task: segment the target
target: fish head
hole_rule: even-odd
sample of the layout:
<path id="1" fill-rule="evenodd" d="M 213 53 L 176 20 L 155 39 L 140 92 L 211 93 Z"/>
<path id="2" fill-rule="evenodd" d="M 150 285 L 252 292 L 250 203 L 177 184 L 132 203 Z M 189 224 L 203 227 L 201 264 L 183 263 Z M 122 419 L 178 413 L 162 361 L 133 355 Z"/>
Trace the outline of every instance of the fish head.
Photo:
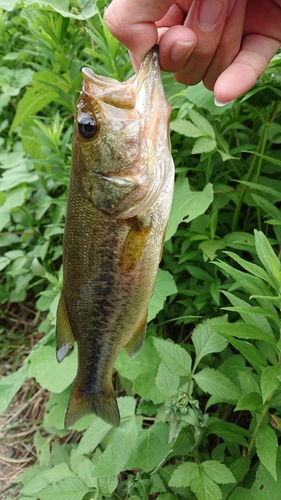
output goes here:
<path id="1" fill-rule="evenodd" d="M 158 60 L 157 48 L 153 48 L 146 56 L 137 74 L 125 82 L 120 82 L 114 79 L 97 75 L 90 68 L 83 68 L 83 87 L 78 101 L 73 146 L 73 164 L 88 196 L 96 207 L 118 218 L 128 218 L 145 212 L 152 206 L 159 196 L 166 180 L 171 163 L 169 129 L 170 105 L 166 102 Z"/>

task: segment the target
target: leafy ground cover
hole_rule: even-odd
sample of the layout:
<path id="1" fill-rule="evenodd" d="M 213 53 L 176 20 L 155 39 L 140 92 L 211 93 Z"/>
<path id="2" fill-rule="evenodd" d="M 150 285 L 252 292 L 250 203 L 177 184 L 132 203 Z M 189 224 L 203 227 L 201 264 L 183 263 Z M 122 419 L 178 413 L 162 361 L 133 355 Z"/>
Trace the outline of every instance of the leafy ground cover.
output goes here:
<path id="1" fill-rule="evenodd" d="M 3 492 L 3 498 L 26 500 L 152 499 L 167 500 L 278 500 L 281 483 L 281 458 L 279 442 L 281 425 L 280 308 L 281 273 L 280 256 L 281 226 L 281 168 L 280 55 L 276 56 L 253 90 L 239 100 L 221 108 L 214 107 L 212 94 L 201 85 L 189 89 L 174 82 L 170 75 L 163 74 L 166 95 L 172 107 L 171 139 L 176 168 L 175 194 L 162 261 L 149 311 L 149 324 L 145 346 L 133 361 L 122 351 L 117 361 L 114 377 L 122 423 L 116 430 L 92 415 L 78 421 L 70 433 L 63 428 L 64 414 L 76 368 L 76 350 L 59 366 L 55 359 L 55 314 L 61 287 L 62 239 L 70 167 L 73 114 L 81 82 L 80 70 L 85 64 L 104 75 L 124 80 L 133 73 L 126 50 L 106 31 L 102 16 L 107 1 L 48 1 L 18 5 L 0 0 L 0 107 L 1 111 L 0 164 L 0 226 L 1 378 L 0 383 L 1 439 L 0 460 L 3 482 L 6 477 L 13 479 L 13 490 Z"/>

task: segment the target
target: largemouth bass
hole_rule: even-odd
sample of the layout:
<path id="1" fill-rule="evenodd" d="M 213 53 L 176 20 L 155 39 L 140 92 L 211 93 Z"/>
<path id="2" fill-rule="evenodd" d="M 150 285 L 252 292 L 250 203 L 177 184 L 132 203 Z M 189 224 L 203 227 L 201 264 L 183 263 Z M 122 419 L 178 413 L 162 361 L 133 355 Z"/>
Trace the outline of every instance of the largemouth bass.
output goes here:
<path id="1" fill-rule="evenodd" d="M 157 49 L 153 48 L 146 56 L 137 74 L 122 84 L 114 79 L 98 76 L 90 68 L 83 68 L 83 87 L 78 101 L 73 142 L 72 166 L 63 247 L 63 286 L 57 314 L 57 358 L 60 363 L 77 340 L 78 347 L 78 371 L 72 390 L 65 419 L 65 426 L 69 427 L 82 416 L 93 412 L 111 425 L 118 426 L 121 421 L 112 383 L 112 370 L 118 354 L 123 346 L 131 356 L 136 356 L 145 339 L 148 305 L 153 291 L 158 267 L 162 252 L 165 231 L 172 201 L 174 168 L 170 151 L 169 130 L 170 107 L 165 98 L 158 61 Z"/>

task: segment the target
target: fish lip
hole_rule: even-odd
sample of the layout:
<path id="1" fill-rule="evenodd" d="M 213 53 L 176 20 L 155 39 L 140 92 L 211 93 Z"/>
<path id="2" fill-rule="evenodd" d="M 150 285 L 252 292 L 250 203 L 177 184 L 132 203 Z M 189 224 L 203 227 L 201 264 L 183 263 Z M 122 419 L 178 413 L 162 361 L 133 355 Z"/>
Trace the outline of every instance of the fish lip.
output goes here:
<path id="1" fill-rule="evenodd" d="M 158 61 L 158 57 L 159 47 L 156 43 L 146 55 L 140 67 L 134 83 L 137 91 L 139 91 L 145 80 L 148 74 L 154 75 L 155 76 L 159 73 L 160 75 L 160 71 Z"/>

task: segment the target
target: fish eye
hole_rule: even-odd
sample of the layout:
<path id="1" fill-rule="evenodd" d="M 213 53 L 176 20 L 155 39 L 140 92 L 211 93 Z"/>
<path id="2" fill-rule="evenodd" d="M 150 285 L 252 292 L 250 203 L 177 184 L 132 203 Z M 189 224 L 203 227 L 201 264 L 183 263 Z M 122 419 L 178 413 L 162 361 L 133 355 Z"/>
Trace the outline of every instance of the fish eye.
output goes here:
<path id="1" fill-rule="evenodd" d="M 79 119 L 78 124 L 78 129 L 81 136 L 85 139 L 93 139 L 97 134 L 99 129 L 98 124 L 94 117 L 90 115 L 85 115 Z"/>

